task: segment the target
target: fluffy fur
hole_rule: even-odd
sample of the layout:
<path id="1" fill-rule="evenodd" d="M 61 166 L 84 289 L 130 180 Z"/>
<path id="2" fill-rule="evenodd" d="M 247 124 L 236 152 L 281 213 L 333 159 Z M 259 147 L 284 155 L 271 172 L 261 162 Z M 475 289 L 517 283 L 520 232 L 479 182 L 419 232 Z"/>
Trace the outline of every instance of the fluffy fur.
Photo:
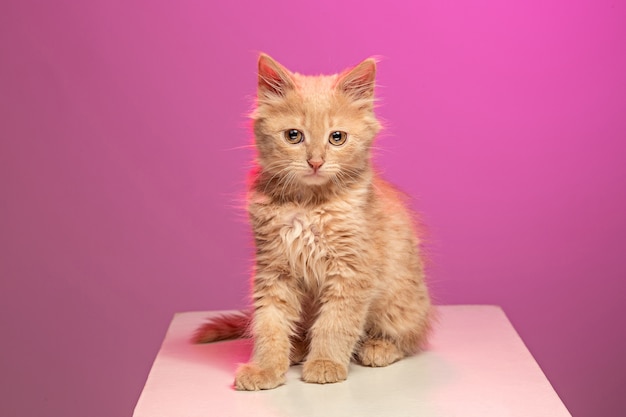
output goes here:
<path id="1" fill-rule="evenodd" d="M 248 198 L 248 211 L 255 237 L 256 255 L 252 295 L 254 311 L 250 315 L 226 316 L 210 321 L 197 331 L 196 341 L 205 342 L 243 336 L 246 325 L 255 342 L 252 359 L 236 371 L 235 388 L 241 390 L 271 389 L 283 383 L 290 364 L 303 361 L 302 377 L 305 382 L 332 383 L 346 379 L 351 358 L 366 366 L 385 366 L 416 352 L 425 341 L 429 327 L 431 306 L 419 250 L 419 239 L 402 194 L 376 174 L 371 163 L 372 143 L 381 127 L 374 113 L 375 60 L 368 59 L 341 74 L 313 77 L 292 73 L 263 53 L 259 59 L 257 107 L 252 115 L 257 153 L 257 167 L 253 172 Z"/>

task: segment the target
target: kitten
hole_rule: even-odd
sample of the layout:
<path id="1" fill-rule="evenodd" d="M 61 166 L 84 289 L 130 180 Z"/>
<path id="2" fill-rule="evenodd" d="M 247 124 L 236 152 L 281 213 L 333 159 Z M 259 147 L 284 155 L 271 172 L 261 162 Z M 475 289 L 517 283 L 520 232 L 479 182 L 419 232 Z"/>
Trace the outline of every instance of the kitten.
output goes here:
<path id="1" fill-rule="evenodd" d="M 207 342 L 245 336 L 248 330 L 255 341 L 251 362 L 238 367 L 234 387 L 239 390 L 271 389 L 283 384 L 289 365 L 303 361 L 302 379 L 312 383 L 333 383 L 346 379 L 351 358 L 366 366 L 385 366 L 416 352 L 425 341 L 429 328 L 431 306 L 419 251 L 419 238 L 401 193 L 378 176 L 372 166 L 371 146 L 381 126 L 374 115 L 375 60 L 368 59 L 338 75 L 311 77 L 291 72 L 265 54 L 261 54 L 258 63 L 258 104 L 252 116 L 257 154 L 257 167 L 252 173 L 248 198 L 248 210 L 255 237 L 256 255 L 252 295 L 254 311 L 250 316 L 243 313 L 216 318 L 197 330 L 196 342 Z"/>

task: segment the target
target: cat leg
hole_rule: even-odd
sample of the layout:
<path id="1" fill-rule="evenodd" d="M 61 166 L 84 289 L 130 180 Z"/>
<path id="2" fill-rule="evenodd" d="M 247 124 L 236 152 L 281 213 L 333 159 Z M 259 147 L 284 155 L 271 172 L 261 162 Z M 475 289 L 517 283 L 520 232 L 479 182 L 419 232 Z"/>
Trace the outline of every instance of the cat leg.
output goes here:
<path id="1" fill-rule="evenodd" d="M 355 353 L 355 359 L 363 365 L 367 366 L 378 367 L 386 366 L 416 352 L 424 345 L 430 328 L 431 308 L 425 287 L 421 286 L 414 296 L 407 300 L 407 296 L 385 297 L 372 303 L 366 326 L 366 335 Z"/>
<path id="2" fill-rule="evenodd" d="M 290 363 L 293 365 L 301 363 L 306 357 L 308 352 L 308 341 L 304 337 L 298 336 L 294 336 L 291 340 Z"/>
<path id="3" fill-rule="evenodd" d="M 271 389 L 285 383 L 285 376 L 290 364 L 291 337 L 293 333 L 293 327 L 299 316 L 299 301 L 294 290 L 290 286 L 291 279 L 286 276 L 279 276 L 273 277 L 261 276 L 255 279 L 255 310 L 252 325 L 254 344 L 253 354 L 250 362 L 239 367 L 235 377 L 235 389 L 240 390 L 250 390 Z"/>
<path id="4" fill-rule="evenodd" d="M 368 293 L 366 280 L 362 280 L 352 277 L 335 277 L 327 279 L 328 284 L 322 294 L 319 315 L 310 330 L 310 351 L 303 366 L 302 377 L 304 381 L 314 383 L 333 383 L 347 379 L 348 366 L 355 346 L 361 336 L 367 313 L 368 299 L 364 292 Z"/>
<path id="5" fill-rule="evenodd" d="M 292 365 L 300 363 L 304 361 L 309 351 L 309 338 L 308 331 L 312 326 L 317 315 L 319 307 L 316 303 L 315 297 L 310 293 L 304 292 L 301 297 L 301 316 L 299 321 L 296 326 L 296 333 L 292 335 L 291 342 L 291 347 L 290 360 Z"/>
<path id="6" fill-rule="evenodd" d="M 426 338 L 429 327 L 427 320 L 416 320 L 411 328 L 400 329 L 387 326 L 383 329 L 376 325 L 368 329 L 366 337 L 362 340 L 355 353 L 355 359 L 363 365 L 374 367 L 383 367 L 391 364 L 409 355 L 416 353 L 424 343 Z"/>

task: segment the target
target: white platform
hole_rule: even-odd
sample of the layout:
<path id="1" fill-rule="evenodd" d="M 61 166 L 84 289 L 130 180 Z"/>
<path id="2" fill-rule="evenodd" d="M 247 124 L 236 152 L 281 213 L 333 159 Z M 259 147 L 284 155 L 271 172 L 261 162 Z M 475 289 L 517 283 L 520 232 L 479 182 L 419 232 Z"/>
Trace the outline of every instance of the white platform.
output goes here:
<path id="1" fill-rule="evenodd" d="M 286 385 L 270 391 L 240 392 L 233 389 L 232 382 L 237 363 L 247 362 L 251 349 L 251 340 L 241 340 L 194 346 L 189 340 L 195 329 L 209 316 L 220 312 L 198 312 L 176 313 L 134 411 L 133 417 L 237 417 L 241 416 L 278 417 L 365 417 L 369 416 L 386 417 L 406 416 L 435 417 L 459 416 L 466 417 L 556 417 L 571 416 L 500 308 L 493 306 L 439 306 L 439 320 L 427 351 L 384 368 L 370 368 L 351 364 L 347 381 L 337 384 L 319 385 L 303 383 L 300 379 L 301 366 L 294 366 L 288 372 Z"/>

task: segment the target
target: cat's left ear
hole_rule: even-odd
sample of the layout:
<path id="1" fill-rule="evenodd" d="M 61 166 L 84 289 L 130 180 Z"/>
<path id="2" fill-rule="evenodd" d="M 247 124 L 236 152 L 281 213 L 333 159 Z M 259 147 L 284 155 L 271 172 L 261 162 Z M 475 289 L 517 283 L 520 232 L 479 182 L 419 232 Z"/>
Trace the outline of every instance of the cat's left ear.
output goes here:
<path id="1" fill-rule="evenodd" d="M 336 86 L 342 92 L 356 99 L 373 99 L 374 95 L 376 68 L 376 60 L 373 58 L 368 58 L 356 66 L 343 72 L 343 73 L 339 75 Z"/>

